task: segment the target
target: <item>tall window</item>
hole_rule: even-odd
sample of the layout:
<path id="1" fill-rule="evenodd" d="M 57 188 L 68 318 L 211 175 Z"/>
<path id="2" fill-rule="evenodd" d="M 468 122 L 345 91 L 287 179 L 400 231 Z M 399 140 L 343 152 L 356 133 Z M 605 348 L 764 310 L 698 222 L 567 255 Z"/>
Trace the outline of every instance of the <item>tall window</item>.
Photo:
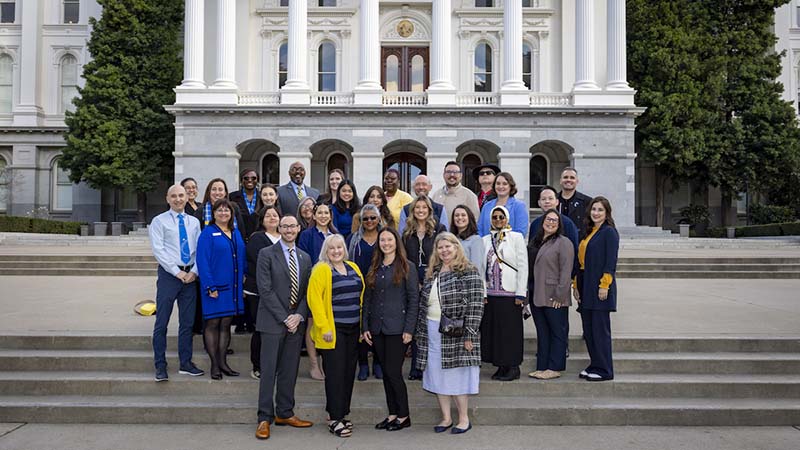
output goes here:
<path id="1" fill-rule="evenodd" d="M 66 55 L 61 59 L 60 70 L 61 106 L 60 112 L 74 111 L 75 107 L 71 100 L 78 95 L 78 70 L 77 59 L 71 55 Z"/>
<path id="2" fill-rule="evenodd" d="M 422 55 L 416 55 L 411 58 L 411 80 L 410 87 L 411 92 L 424 92 L 425 86 L 425 61 Z"/>
<path id="3" fill-rule="evenodd" d="M 476 0 L 475 2 L 475 6 L 478 7 L 493 7 L 493 0 Z"/>
<path id="4" fill-rule="evenodd" d="M 8 54 L 0 54 L 0 114 L 9 114 L 12 112 L 13 88 L 13 60 Z"/>
<path id="5" fill-rule="evenodd" d="M 59 160 L 54 161 L 52 171 L 53 201 L 51 205 L 51 209 L 56 210 L 72 210 L 72 183 L 69 179 L 69 172 L 60 168 Z"/>
<path id="6" fill-rule="evenodd" d="M 279 185 L 279 172 L 280 162 L 278 157 L 274 154 L 266 154 L 262 160 L 261 175 L 262 173 L 262 184 L 267 183 L 276 185 Z"/>
<path id="7" fill-rule="evenodd" d="M 9 191 L 8 187 L 9 183 L 9 179 L 7 165 L 7 161 L 0 155 L 0 212 L 5 212 L 7 209 Z"/>
<path id="8" fill-rule="evenodd" d="M 542 188 L 548 185 L 548 164 L 546 158 L 541 155 L 534 155 L 530 160 L 529 164 L 530 184 L 530 203 L 531 207 L 538 207 L 539 194 Z"/>
<path id="9" fill-rule="evenodd" d="M 336 57 L 335 46 L 329 42 L 324 42 L 319 46 L 318 53 L 318 91 L 336 91 Z"/>
<path id="10" fill-rule="evenodd" d="M 336 5 L 336 0 L 318 0 L 318 6 L 323 7 L 335 7 Z"/>
<path id="11" fill-rule="evenodd" d="M 532 0 L 522 0 L 522 7 L 532 7 Z"/>
<path id="12" fill-rule="evenodd" d="M 80 0 L 63 0 L 63 23 L 68 24 L 76 24 L 79 20 Z"/>
<path id="13" fill-rule="evenodd" d="M 487 43 L 479 43 L 475 49 L 474 60 L 474 92 L 492 92 L 492 49 Z"/>
<path id="14" fill-rule="evenodd" d="M 390 55 L 386 58 L 385 79 L 385 90 L 388 92 L 395 92 L 399 91 L 399 59 L 397 55 Z"/>
<path id="15" fill-rule="evenodd" d="M 289 0 L 280 0 L 279 5 L 282 7 L 288 7 L 289 5 Z"/>
<path id="16" fill-rule="evenodd" d="M 533 66 L 532 52 L 531 47 L 527 44 L 523 44 L 523 55 L 522 59 L 523 65 L 523 81 L 525 85 L 528 89 L 532 90 L 532 64 Z"/>
<path id="17" fill-rule="evenodd" d="M 15 0 L 0 0 L 0 23 L 15 23 Z"/>
<path id="18" fill-rule="evenodd" d="M 288 76 L 288 43 L 282 43 L 279 48 L 278 73 L 278 89 L 282 88 L 286 83 Z"/>

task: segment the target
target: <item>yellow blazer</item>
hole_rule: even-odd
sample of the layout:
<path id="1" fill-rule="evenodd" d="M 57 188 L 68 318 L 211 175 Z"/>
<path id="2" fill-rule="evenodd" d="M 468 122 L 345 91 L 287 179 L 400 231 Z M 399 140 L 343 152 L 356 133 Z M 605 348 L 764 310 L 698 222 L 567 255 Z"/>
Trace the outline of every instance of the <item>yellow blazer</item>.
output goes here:
<path id="1" fill-rule="evenodd" d="M 335 326 L 332 305 L 332 269 L 327 263 L 319 262 L 313 268 L 310 276 L 307 293 L 308 305 L 313 318 L 313 326 L 310 331 L 310 335 L 314 342 L 317 349 L 335 349 L 336 339 Z M 362 288 L 360 296 L 360 305 L 363 305 L 364 285 L 363 275 L 357 265 L 350 261 L 344 261 L 358 274 L 362 282 Z M 322 336 L 329 332 L 333 332 L 333 341 L 325 342 Z"/>

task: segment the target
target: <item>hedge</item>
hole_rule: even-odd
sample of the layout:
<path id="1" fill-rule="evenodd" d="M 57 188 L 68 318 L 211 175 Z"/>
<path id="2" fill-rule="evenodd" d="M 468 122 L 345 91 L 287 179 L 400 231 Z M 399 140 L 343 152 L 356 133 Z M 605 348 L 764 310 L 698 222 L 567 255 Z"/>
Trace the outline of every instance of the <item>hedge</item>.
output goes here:
<path id="1" fill-rule="evenodd" d="M 774 236 L 800 236 L 800 222 L 790 222 L 786 223 L 779 223 L 760 225 L 756 225 L 736 227 L 736 237 L 751 237 Z M 718 227 L 706 229 L 706 237 L 719 238 L 727 237 L 727 233 L 726 228 Z"/>
<path id="2" fill-rule="evenodd" d="M 44 233 L 45 234 L 70 234 L 75 235 L 80 234 L 80 229 L 81 223 L 75 222 L 50 220 L 37 218 L 33 218 L 13 216 L 0 216 L 0 232 Z"/>

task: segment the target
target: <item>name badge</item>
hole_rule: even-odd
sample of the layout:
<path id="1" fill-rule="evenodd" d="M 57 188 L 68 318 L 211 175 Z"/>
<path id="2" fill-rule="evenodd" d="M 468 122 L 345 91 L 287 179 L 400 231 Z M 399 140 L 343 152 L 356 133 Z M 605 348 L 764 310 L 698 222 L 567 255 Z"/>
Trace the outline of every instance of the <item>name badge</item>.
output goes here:
<path id="1" fill-rule="evenodd" d="M 216 232 L 211 234 L 213 235 L 211 236 L 220 236 L 223 234 L 220 232 Z"/>

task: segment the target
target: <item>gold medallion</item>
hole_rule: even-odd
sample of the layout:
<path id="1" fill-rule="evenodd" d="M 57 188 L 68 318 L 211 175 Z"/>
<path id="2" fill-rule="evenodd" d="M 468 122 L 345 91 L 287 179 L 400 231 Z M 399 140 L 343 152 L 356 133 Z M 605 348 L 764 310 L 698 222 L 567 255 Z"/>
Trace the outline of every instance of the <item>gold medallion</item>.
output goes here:
<path id="1" fill-rule="evenodd" d="M 400 21 L 397 25 L 396 29 L 398 33 L 401 37 L 406 38 L 412 35 L 414 31 L 414 26 L 412 22 L 405 19 Z"/>

